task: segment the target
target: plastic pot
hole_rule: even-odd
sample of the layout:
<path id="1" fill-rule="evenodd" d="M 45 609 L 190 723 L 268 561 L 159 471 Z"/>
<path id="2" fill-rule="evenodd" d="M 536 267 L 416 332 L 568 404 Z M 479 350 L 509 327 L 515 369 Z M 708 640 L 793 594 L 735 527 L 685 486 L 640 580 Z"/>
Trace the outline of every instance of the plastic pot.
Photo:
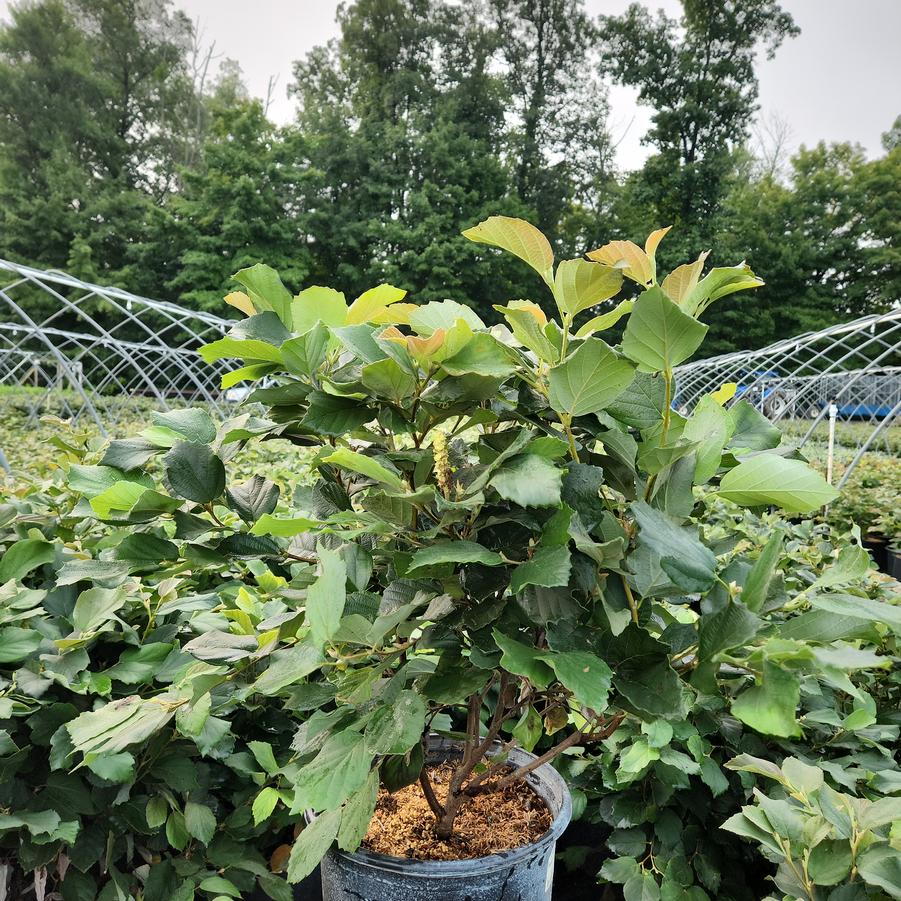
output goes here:
<path id="1" fill-rule="evenodd" d="M 526 775 L 525 780 L 546 804 L 553 818 L 550 828 L 538 841 L 516 849 L 479 858 L 456 861 L 419 861 L 376 854 L 363 850 L 350 854 L 332 848 L 321 863 L 322 901 L 487 901 L 551 901 L 556 841 L 570 822 L 572 812 L 571 797 L 565 781 L 548 763 Z M 429 745 L 428 762 L 433 763 L 450 759 L 461 754 L 459 743 L 433 737 Z M 520 766 L 535 758 L 524 751 L 516 749 L 509 752 L 510 764 Z"/>

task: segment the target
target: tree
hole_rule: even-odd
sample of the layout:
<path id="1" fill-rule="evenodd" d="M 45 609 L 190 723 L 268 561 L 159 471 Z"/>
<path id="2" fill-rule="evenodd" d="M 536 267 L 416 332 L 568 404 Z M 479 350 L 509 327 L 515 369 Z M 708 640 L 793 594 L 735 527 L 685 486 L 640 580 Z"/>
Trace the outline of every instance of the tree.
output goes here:
<path id="1" fill-rule="evenodd" d="M 161 219 L 157 226 L 161 244 L 168 234 L 177 249 L 177 264 L 166 283 L 166 290 L 194 308 L 221 310 L 221 296 L 237 287 L 230 277 L 239 269 L 264 261 L 278 267 L 287 283 L 299 289 L 310 273 L 310 254 L 306 248 L 301 213 L 296 203 L 306 176 L 303 141 L 296 132 L 281 133 L 265 116 L 260 100 L 246 101 L 226 105 L 210 104 L 210 133 L 202 149 L 202 166 L 183 173 L 184 188 L 167 206 L 173 223 Z"/>
<path id="2" fill-rule="evenodd" d="M 185 62 L 192 26 L 181 13 L 172 13 L 169 0 L 42 0 L 12 7 L 10 24 L 0 29 L 0 252 L 44 266 L 65 266 L 71 262 L 109 284 L 123 283 L 136 290 L 128 260 L 134 243 L 145 238 L 145 222 L 150 207 L 161 202 L 172 188 L 181 138 L 180 111 L 191 95 Z M 142 286 L 160 285 L 145 278 Z"/>
<path id="3" fill-rule="evenodd" d="M 554 242 L 561 238 L 561 222 L 574 204 L 593 209 L 610 164 L 611 148 L 606 126 L 607 105 L 604 88 L 595 76 L 594 47 L 598 36 L 580 0 L 491 0 L 491 8 L 498 32 L 498 41 L 516 120 L 509 140 L 516 190 L 521 200 L 533 210 L 536 223 Z M 576 229 L 569 242 L 585 241 L 575 252 L 587 250 L 589 242 Z"/>
<path id="4" fill-rule="evenodd" d="M 715 217 L 732 164 L 731 154 L 746 138 L 756 106 L 758 85 L 754 67 L 756 54 L 761 45 L 771 58 L 784 39 L 800 33 L 792 18 L 775 0 L 683 0 L 683 16 L 679 22 L 660 13 L 653 18 L 646 8 L 634 2 L 622 16 L 601 18 L 600 29 L 605 69 L 617 82 L 639 89 L 638 102 L 653 106 L 652 127 L 645 139 L 658 149 L 645 165 L 638 194 L 653 213 L 654 223 L 679 226 L 674 231 L 680 236 L 665 252 L 678 258 L 710 243 Z"/>
<path id="5" fill-rule="evenodd" d="M 300 100 L 299 127 L 305 139 L 311 167 L 304 197 L 315 277 L 354 296 L 382 280 L 411 291 L 419 302 L 453 296 L 495 319 L 492 304 L 505 302 L 523 290 L 521 279 L 508 261 L 493 260 L 488 267 L 475 266 L 475 252 L 459 238 L 460 231 L 492 213 L 519 214 L 524 207 L 511 193 L 509 172 L 501 159 L 506 95 L 503 81 L 491 72 L 496 50 L 496 35 L 475 9 L 448 6 L 428 0 L 360 0 L 340 12 L 341 37 L 326 47 L 317 49 L 296 65 L 294 91 Z"/>

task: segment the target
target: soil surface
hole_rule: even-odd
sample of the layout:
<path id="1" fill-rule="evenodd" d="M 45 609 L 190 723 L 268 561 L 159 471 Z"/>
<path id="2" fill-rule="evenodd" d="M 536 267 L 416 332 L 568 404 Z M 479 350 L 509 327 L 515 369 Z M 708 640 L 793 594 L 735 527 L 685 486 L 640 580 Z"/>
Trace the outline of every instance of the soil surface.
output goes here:
<path id="1" fill-rule="evenodd" d="M 446 841 L 438 838 L 434 833 L 435 818 L 417 782 L 392 794 L 380 789 L 375 813 L 363 842 L 363 847 L 370 851 L 391 856 L 423 860 L 463 860 L 514 849 L 538 840 L 550 828 L 552 817 L 544 802 L 525 782 L 520 780 L 499 792 L 490 790 L 478 795 L 463 807 L 456 818 L 454 835 Z M 454 770 L 449 763 L 427 767 L 429 777 L 439 801 L 445 802 L 448 785 Z"/>

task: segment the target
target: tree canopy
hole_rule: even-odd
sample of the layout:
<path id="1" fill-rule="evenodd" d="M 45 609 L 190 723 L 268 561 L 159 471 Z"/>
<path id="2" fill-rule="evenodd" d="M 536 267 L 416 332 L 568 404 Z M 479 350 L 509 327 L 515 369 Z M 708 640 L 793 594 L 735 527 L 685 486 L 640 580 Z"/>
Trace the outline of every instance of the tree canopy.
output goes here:
<path id="1" fill-rule="evenodd" d="M 710 351 L 752 346 L 887 307 L 901 292 L 901 148 L 898 121 L 886 123 L 885 154 L 873 160 L 848 143 L 803 148 L 776 166 L 750 140 L 757 114 L 756 61 L 799 33 L 791 15 L 775 0 L 685 0 L 678 21 L 634 3 L 621 15 L 592 20 L 581 0 L 488 0 L 456 6 L 435 0 L 356 0 L 339 8 L 337 37 L 296 62 L 290 87 L 298 112 L 290 127 L 275 126 L 261 101 L 249 97 L 236 62 L 225 60 L 215 74 L 197 30 L 172 0 L 38 0 L 15 3 L 0 30 L 0 256 L 208 309 L 233 287 L 231 272 L 264 260 L 279 268 L 292 291 L 327 282 L 354 296 L 381 279 L 399 285 L 421 302 L 452 297 L 494 322 L 496 305 L 533 297 L 520 269 L 497 254 L 481 255 L 458 232 L 492 215 L 524 216 L 539 224 L 559 254 L 573 257 L 613 239 L 636 239 L 657 226 L 677 225 L 660 252 L 664 264 L 709 251 L 712 264 L 742 253 L 767 282 L 751 301 L 732 298 L 711 328 Z M 637 172 L 616 171 L 606 91 L 614 83 L 631 86 L 654 114 L 645 140 L 654 152 Z"/>

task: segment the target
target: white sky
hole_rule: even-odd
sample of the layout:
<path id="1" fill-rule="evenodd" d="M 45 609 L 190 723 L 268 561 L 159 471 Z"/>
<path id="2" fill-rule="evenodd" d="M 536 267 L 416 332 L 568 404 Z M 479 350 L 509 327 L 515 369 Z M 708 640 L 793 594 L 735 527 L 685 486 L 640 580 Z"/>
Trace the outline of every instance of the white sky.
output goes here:
<path id="1" fill-rule="evenodd" d="M 799 37 L 784 44 L 773 61 L 761 60 L 758 67 L 762 115 L 780 117 L 790 124 L 792 146 L 815 144 L 818 140 L 859 142 L 871 156 L 881 153 L 880 137 L 901 111 L 901 55 L 897 43 L 901 28 L 901 0 L 783 0 L 783 6 L 793 15 L 802 32 Z M 269 115 L 283 124 L 293 118 L 293 104 L 285 93 L 291 78 L 291 63 L 336 34 L 335 0 L 178 0 L 176 4 L 201 24 L 206 41 L 215 41 L 216 51 L 239 61 L 252 93 L 264 97 L 271 75 L 278 78 Z M 640 166 L 649 150 L 640 143 L 650 121 L 651 110 L 635 106 L 635 91 L 613 87 L 610 93 L 612 112 L 610 127 L 618 142 L 617 161 L 624 170 Z M 586 0 L 586 8 L 591 15 L 621 13 L 629 0 Z M 645 0 L 653 8 L 662 8 L 673 17 L 682 9 L 678 0 Z M 10 0 L 0 0 L 0 17 L 6 18 Z"/>

